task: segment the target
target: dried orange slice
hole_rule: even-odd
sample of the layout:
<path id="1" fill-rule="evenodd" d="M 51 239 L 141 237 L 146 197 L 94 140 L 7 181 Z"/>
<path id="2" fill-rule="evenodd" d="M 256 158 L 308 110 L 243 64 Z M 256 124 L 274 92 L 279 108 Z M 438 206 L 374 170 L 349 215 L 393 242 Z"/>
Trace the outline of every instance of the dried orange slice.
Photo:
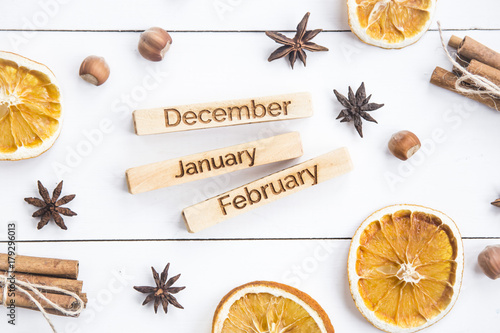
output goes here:
<path id="1" fill-rule="evenodd" d="M 0 160 L 17 160 L 35 157 L 43 153 L 51 147 L 59 135 L 62 122 L 61 96 L 54 74 L 45 66 L 16 54 L 0 51 Z"/>
<path id="2" fill-rule="evenodd" d="M 358 309 L 376 327 L 387 332 L 414 332 L 429 326 L 443 318 L 452 308 L 459 294 L 464 266 L 463 245 L 457 226 L 449 217 L 433 209 L 412 205 L 396 205 L 387 207 L 374 213 L 363 222 L 352 239 L 348 261 L 348 274 L 351 293 Z"/>
<path id="3" fill-rule="evenodd" d="M 419 40 L 425 32 L 429 29 L 435 9 L 437 0 L 347 0 L 348 10 L 349 24 L 353 33 L 357 35 L 363 42 L 383 48 L 401 48 L 412 44 Z"/>
<path id="4" fill-rule="evenodd" d="M 317 302 L 308 295 L 292 287 L 274 282 L 258 281 L 243 285 L 232 290 L 222 299 L 217 308 L 214 316 L 212 333 L 279 333 L 283 332 L 306 333 L 333 333 L 334 329 L 326 313 Z"/>

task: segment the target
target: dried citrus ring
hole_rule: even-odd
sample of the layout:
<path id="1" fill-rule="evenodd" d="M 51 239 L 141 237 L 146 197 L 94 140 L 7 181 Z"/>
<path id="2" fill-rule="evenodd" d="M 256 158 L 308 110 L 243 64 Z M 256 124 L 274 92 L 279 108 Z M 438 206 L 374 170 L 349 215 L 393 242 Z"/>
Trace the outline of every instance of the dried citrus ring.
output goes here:
<path id="1" fill-rule="evenodd" d="M 51 147 L 59 135 L 61 129 L 62 119 L 61 97 L 54 74 L 46 66 L 13 53 L 0 51 L 0 160 L 17 160 L 35 157 L 43 153 Z"/>
<path id="2" fill-rule="evenodd" d="M 459 295 L 464 265 L 463 245 L 457 226 L 449 217 L 433 209 L 412 205 L 396 205 L 387 207 L 374 213 L 363 222 L 352 239 L 347 266 L 351 293 L 356 305 L 363 315 L 376 327 L 387 332 L 415 332 L 431 325 L 443 318 L 452 308 Z"/>
<path id="3" fill-rule="evenodd" d="M 451 309 L 458 297 L 461 285 L 464 262 L 462 240 L 458 229 L 454 222 L 446 215 L 433 209 L 412 205 L 396 205 L 387 207 L 374 213 L 363 222 L 352 239 L 348 261 L 348 274 L 351 293 L 358 309 L 376 327 L 387 332 L 414 332 L 429 326 L 443 318 Z"/>
<path id="4" fill-rule="evenodd" d="M 349 24 L 353 33 L 357 35 L 359 39 L 366 43 L 384 48 L 401 48 L 412 44 L 419 40 L 428 29 L 431 23 L 437 0 L 347 0 Z"/>
<path id="5" fill-rule="evenodd" d="M 317 302 L 308 295 L 292 287 L 274 282 L 258 281 L 243 285 L 232 290 L 222 299 L 217 308 L 214 316 L 212 333 L 276 333 L 283 332 L 306 333 L 333 333 L 334 329 L 326 313 Z"/>

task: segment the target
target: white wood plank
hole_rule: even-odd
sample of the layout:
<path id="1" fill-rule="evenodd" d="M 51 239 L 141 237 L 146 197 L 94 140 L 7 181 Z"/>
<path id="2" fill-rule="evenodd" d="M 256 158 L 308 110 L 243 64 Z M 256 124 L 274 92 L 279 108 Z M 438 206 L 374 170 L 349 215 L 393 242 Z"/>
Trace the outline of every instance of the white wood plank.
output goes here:
<path id="1" fill-rule="evenodd" d="M 2 219 L 18 221 L 20 239 L 60 239 L 169 238 L 201 237 L 208 238 L 255 237 L 351 237 L 361 221 L 373 211 L 393 203 L 412 203 L 426 205 L 443 211 L 455 219 L 464 236 L 500 236 L 500 210 L 488 203 L 500 196 L 497 167 L 500 163 L 500 155 L 496 154 L 500 123 L 500 114 L 428 83 L 435 65 L 449 68 L 439 44 L 437 33 L 431 32 L 412 48 L 391 52 L 363 45 L 349 33 L 325 33 L 318 36 L 318 43 L 338 46 L 329 52 L 310 54 L 307 68 L 299 64 L 292 71 L 284 58 L 268 64 L 266 58 L 277 46 L 261 33 L 239 34 L 213 34 L 209 40 L 204 33 L 173 34 L 178 41 L 162 63 L 154 64 L 142 59 L 135 49 L 138 33 L 40 33 L 27 45 L 22 48 L 21 53 L 50 66 L 61 82 L 68 113 L 61 136 L 53 148 L 41 157 L 25 161 L 0 163 Z M 183 208 L 299 162 L 342 146 L 349 147 L 355 168 L 352 173 L 305 193 L 298 193 L 273 204 L 214 227 L 196 236 L 188 235 L 181 217 Z M 127 168 L 283 133 L 300 130 L 305 152 L 300 160 L 236 172 L 229 177 L 224 176 L 135 196 L 128 194 L 124 173 Z M 134 135 L 131 114 L 133 109 L 283 93 L 293 91 L 312 91 L 314 112 L 313 118 L 268 124 L 258 124 L 200 131 L 141 137 Z M 23 201 L 24 197 L 36 195 L 36 182 L 38 178 L 52 190 L 60 179 L 65 179 L 64 193 L 77 193 L 77 198 L 69 205 L 80 215 L 67 219 L 68 231 L 60 230 L 52 223 L 40 231 L 36 230 L 37 219 L 30 218 L 34 208 Z M 349 84 L 355 89 L 363 80 L 374 102 L 387 104 L 371 114 L 380 124 L 364 124 L 365 139 L 359 138 L 351 124 L 340 123 L 335 119 L 342 108 L 331 92 L 334 88 L 345 94 Z M 425 147 L 406 164 L 391 156 L 386 147 L 391 134 L 404 128 L 418 134 Z M 78 78 L 79 62 L 90 54 L 104 55 L 111 67 L 111 77 L 102 87 L 95 87 Z M 500 50 L 497 32 L 473 31 L 472 37 Z M 0 46 L 9 42 L 6 33 L 0 33 Z M 64 44 L 64 52 L 46 50 Z M 199 50 L 214 50 L 202 56 Z M 315 211 L 301 209 L 303 203 Z M 7 235 L 0 230 L 0 240 Z"/>
<path id="2" fill-rule="evenodd" d="M 26 0 L 24 1 L 3 1 L 1 7 L 3 15 L 0 21 L 0 29 L 6 29 L 109 30 L 143 30 L 153 26 L 160 26 L 170 30 L 293 30 L 307 10 L 311 12 L 310 27 L 332 30 L 348 30 L 346 0 L 315 0 L 311 1 L 289 0 L 240 0 L 176 1 L 151 0 L 146 2 L 130 0 L 116 1 L 90 0 L 86 1 L 52 0 Z M 499 3 L 491 0 L 477 0 L 473 2 L 462 0 L 438 1 L 436 18 L 442 20 L 444 27 L 455 29 L 500 29 L 498 17 Z"/>
<path id="3" fill-rule="evenodd" d="M 48 256 L 63 256 L 80 260 L 80 275 L 89 298 L 88 307 L 79 319 L 52 317 L 59 332 L 103 332 L 108 331 L 139 332 L 164 330 L 174 332 L 210 332 L 213 313 L 220 299 L 233 287 L 255 280 L 269 280 L 293 285 L 315 298 L 329 315 L 336 332 L 380 332 L 368 323 L 357 310 L 349 292 L 346 269 L 349 241 L 232 241 L 226 242 L 147 242 L 18 244 L 23 254 L 34 254 Z M 498 328 L 498 317 L 500 311 L 498 281 L 490 280 L 480 272 L 476 262 L 477 254 L 491 241 L 479 240 L 465 240 L 466 262 L 462 290 L 456 305 L 444 319 L 425 331 L 431 333 L 452 332 L 456 333 L 477 332 L 496 332 Z M 176 285 L 187 287 L 176 296 L 185 309 L 170 308 L 168 314 L 159 313 L 155 315 L 151 304 L 142 308 L 141 304 L 145 296 L 132 289 L 133 285 L 149 285 L 153 283 L 150 266 L 161 270 L 167 262 L 171 262 L 170 275 L 182 274 Z M 0 330 L 10 332 L 46 332 L 50 330 L 40 313 L 18 308 L 16 329 L 7 324 L 7 317 L 3 315 L 0 321 Z"/>

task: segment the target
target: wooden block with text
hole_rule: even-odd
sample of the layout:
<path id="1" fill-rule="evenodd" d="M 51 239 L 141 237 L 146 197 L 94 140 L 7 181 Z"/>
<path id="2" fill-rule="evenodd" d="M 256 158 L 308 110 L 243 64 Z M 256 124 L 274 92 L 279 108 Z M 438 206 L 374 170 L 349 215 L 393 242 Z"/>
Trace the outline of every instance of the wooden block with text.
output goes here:
<path id="1" fill-rule="evenodd" d="M 217 102 L 203 103 L 179 106 L 137 110 L 133 112 L 134 125 L 136 134 L 143 135 L 192 130 L 272 121 L 303 118 L 312 116 L 313 112 L 310 93 L 293 93 L 291 94 Z"/>
<path id="2" fill-rule="evenodd" d="M 346 173 L 352 170 L 353 166 L 347 148 L 341 148 L 267 176 L 187 208 L 182 212 L 188 231 L 192 233 L 197 232 L 233 217 L 284 197 Z"/>
<path id="3" fill-rule="evenodd" d="M 284 134 L 220 149 L 209 151 L 129 169 L 126 172 L 126 176 L 129 192 L 135 194 L 215 176 L 252 167 L 295 158 L 302 156 L 303 150 L 299 132 L 292 132 Z"/>

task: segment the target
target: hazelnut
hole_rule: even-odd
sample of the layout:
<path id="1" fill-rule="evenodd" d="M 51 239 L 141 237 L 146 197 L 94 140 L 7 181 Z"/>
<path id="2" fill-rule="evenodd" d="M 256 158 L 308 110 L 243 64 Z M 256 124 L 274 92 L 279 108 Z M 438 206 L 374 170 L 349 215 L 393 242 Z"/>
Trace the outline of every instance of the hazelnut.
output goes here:
<path id="1" fill-rule="evenodd" d="M 82 79 L 94 85 L 99 86 L 106 82 L 110 74 L 110 69 L 104 58 L 92 55 L 86 58 L 82 63 L 80 67 L 79 74 Z"/>
<path id="2" fill-rule="evenodd" d="M 138 50 L 143 57 L 151 61 L 161 61 L 172 43 L 172 39 L 168 32 L 158 27 L 154 27 L 145 31 L 141 34 L 140 39 L 138 46 Z"/>
<path id="3" fill-rule="evenodd" d="M 421 145 L 420 141 L 417 136 L 413 133 L 409 131 L 404 130 L 396 133 L 392 136 L 388 144 L 388 147 L 391 153 L 396 157 L 404 161 L 412 156 L 420 149 Z"/>
<path id="4" fill-rule="evenodd" d="M 485 275 L 492 279 L 496 279 L 500 277 L 500 245 L 495 245 L 491 246 L 487 246 L 479 255 L 478 258 L 478 262 Z"/>

